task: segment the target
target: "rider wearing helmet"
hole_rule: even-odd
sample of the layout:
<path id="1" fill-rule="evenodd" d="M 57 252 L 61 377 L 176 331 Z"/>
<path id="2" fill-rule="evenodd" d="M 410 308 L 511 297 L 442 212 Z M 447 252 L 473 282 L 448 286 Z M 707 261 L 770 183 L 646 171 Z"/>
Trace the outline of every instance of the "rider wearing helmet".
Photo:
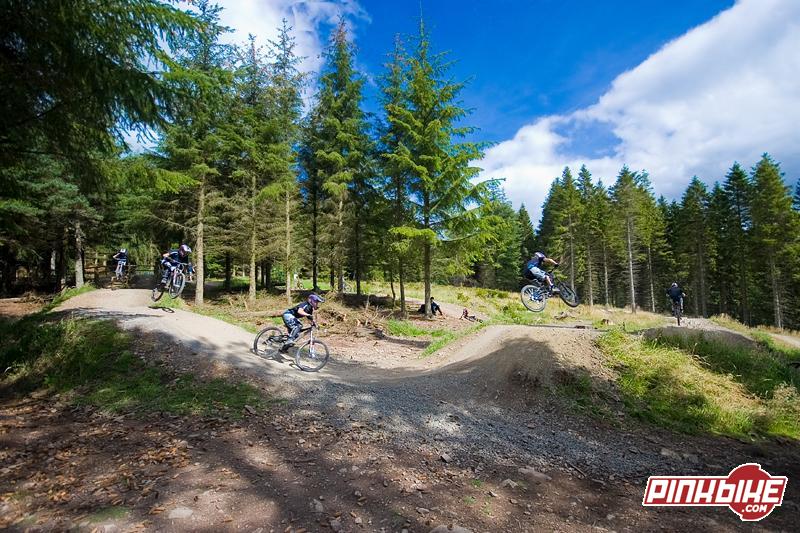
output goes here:
<path id="1" fill-rule="evenodd" d="M 311 320 L 312 325 L 316 325 L 313 316 L 314 311 L 318 308 L 319 304 L 326 300 L 315 293 L 310 293 L 305 302 L 301 302 L 285 311 L 282 316 L 285 325 L 289 334 L 289 339 L 280 350 L 284 351 L 292 346 L 299 335 L 302 325 L 299 319 L 303 317 L 307 317 Z"/>
<path id="2" fill-rule="evenodd" d="M 161 281 L 162 286 L 166 285 L 168 279 L 170 274 L 179 264 L 183 264 L 187 265 L 187 270 L 191 270 L 191 266 L 189 262 L 189 255 L 192 251 L 190 247 L 185 244 L 181 244 L 178 249 L 172 249 L 162 255 L 161 263 L 163 267 L 163 275 Z"/>
<path id="3" fill-rule="evenodd" d="M 548 257 L 542 251 L 537 251 L 529 261 L 527 262 L 524 273 L 526 278 L 531 280 L 535 279 L 546 283 L 551 292 L 558 289 L 554 288 L 552 279 L 545 271 L 542 267 L 546 265 L 558 266 L 558 262 Z"/>
<path id="4" fill-rule="evenodd" d="M 680 305 L 681 312 L 683 312 L 683 302 L 686 295 L 684 294 L 682 289 L 679 286 L 677 282 L 673 282 L 670 287 L 666 290 L 666 294 L 669 296 L 673 303 L 673 306 Z"/>
<path id="5" fill-rule="evenodd" d="M 117 262 L 115 273 L 115 277 L 118 278 L 122 276 L 124 267 L 127 263 L 128 258 L 127 249 L 122 247 L 113 257 Z"/>

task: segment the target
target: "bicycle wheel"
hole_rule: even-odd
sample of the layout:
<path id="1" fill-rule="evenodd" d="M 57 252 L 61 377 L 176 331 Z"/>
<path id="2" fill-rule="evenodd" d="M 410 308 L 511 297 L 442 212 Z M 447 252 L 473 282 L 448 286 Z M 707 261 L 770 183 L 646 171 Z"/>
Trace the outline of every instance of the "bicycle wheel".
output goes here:
<path id="1" fill-rule="evenodd" d="M 263 357 L 274 358 L 278 355 L 280 350 L 287 338 L 285 334 L 279 328 L 270 326 L 261 330 L 254 339 L 253 348 L 254 353 Z"/>
<path id="2" fill-rule="evenodd" d="M 185 286 L 186 280 L 185 274 L 179 271 L 175 274 L 175 278 L 169 289 L 170 297 L 174 299 L 179 297 L 183 290 Z"/>
<path id="3" fill-rule="evenodd" d="M 327 346 L 321 341 L 314 339 L 307 342 L 298 348 L 295 355 L 295 360 L 296 364 L 301 370 L 311 372 L 319 371 L 327 362 L 329 358 L 329 351 Z"/>
<path id="4" fill-rule="evenodd" d="M 540 312 L 545 308 L 547 296 L 544 293 L 540 286 L 534 285 L 527 285 L 521 290 L 520 297 L 521 295 L 521 300 L 524 306 L 531 311 L 536 312 Z"/>
<path id="5" fill-rule="evenodd" d="M 160 282 L 152 289 L 152 291 L 151 298 L 154 302 L 160 300 L 163 295 L 165 289 L 164 288 Z"/>
<path id="6" fill-rule="evenodd" d="M 576 307 L 580 304 L 576 292 L 570 286 L 563 282 L 558 282 L 557 287 L 559 291 L 559 296 L 568 306 L 572 307 Z"/>

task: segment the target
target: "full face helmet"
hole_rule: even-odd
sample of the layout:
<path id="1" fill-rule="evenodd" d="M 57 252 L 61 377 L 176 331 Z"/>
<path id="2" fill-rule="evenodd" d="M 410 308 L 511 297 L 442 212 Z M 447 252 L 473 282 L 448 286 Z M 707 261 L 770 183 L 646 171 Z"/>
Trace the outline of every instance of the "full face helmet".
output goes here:
<path id="1" fill-rule="evenodd" d="M 180 256 L 184 257 L 193 251 L 191 249 L 188 245 L 184 244 L 183 244 L 179 247 L 178 251 Z"/>
<path id="2" fill-rule="evenodd" d="M 315 293 L 311 293 L 308 297 L 307 299 L 308 303 L 310 303 L 314 309 L 317 309 L 319 304 L 324 302 L 326 300 L 320 296 Z"/>

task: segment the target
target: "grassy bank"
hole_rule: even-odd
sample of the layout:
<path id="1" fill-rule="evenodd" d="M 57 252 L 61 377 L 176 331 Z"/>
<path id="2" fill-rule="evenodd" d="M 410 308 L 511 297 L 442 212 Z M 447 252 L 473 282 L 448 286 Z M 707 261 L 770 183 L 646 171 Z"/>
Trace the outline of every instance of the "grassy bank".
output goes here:
<path id="1" fill-rule="evenodd" d="M 71 318 L 55 321 L 46 315 L 40 314 L 16 321 L 0 323 L 0 335 L 4 340 L 0 350 L 0 365 L 6 371 L 0 384 L 5 394 L 22 393 L 41 388 L 64 395 L 77 404 L 92 405 L 108 411 L 141 412 L 157 411 L 182 414 L 241 416 L 245 403 L 255 407 L 265 403 L 257 390 L 246 384 L 229 384 L 223 380 L 201 381 L 190 375 L 170 373 L 147 363 L 132 354 L 132 339 L 109 321 Z"/>
<path id="2" fill-rule="evenodd" d="M 647 340 L 615 330 L 600 338 L 599 345 L 607 357 L 607 362 L 619 372 L 617 383 L 628 414 L 648 422 L 684 433 L 708 433 L 742 437 L 786 436 L 800 439 L 800 378 L 781 361 L 765 350 L 732 345 L 716 340 L 688 337 L 664 337 L 654 340 Z"/>

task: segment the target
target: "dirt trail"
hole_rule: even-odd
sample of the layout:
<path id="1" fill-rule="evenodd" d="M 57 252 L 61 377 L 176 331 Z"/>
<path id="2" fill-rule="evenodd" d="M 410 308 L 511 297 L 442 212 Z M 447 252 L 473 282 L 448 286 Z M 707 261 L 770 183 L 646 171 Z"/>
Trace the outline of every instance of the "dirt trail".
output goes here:
<path id="1" fill-rule="evenodd" d="M 167 350 L 176 345 L 190 348 L 189 361 L 217 360 L 258 378 L 267 394 L 287 402 L 231 426 L 228 421 L 167 417 L 158 424 L 72 409 L 67 414 L 22 403 L 0 422 L 30 420 L 37 412 L 56 436 L 66 425 L 83 447 L 83 428 L 93 424 L 135 437 L 123 440 L 97 433 L 97 443 L 86 448 L 86 456 L 99 465 L 95 451 L 112 442 L 137 449 L 109 451 L 110 461 L 155 449 L 172 451 L 176 472 L 165 477 L 160 466 L 142 484 L 141 495 L 123 495 L 131 517 L 108 521 L 111 526 L 129 530 L 140 519 L 145 527 L 161 530 L 362 531 L 430 531 L 438 524 L 462 524 L 474 531 L 718 530 L 734 531 L 741 525 L 727 509 L 692 510 L 681 513 L 642 509 L 641 496 L 646 476 L 658 473 L 725 475 L 736 465 L 753 460 L 754 450 L 735 441 L 681 436 L 655 428 L 601 421 L 568 410 L 552 390 L 581 374 L 598 383 L 612 380 L 592 331 L 518 326 L 492 326 L 459 340 L 430 357 L 369 364 L 335 359 L 318 374 L 304 373 L 274 361 L 266 361 L 250 353 L 253 334 L 222 321 L 181 310 L 150 309 L 148 290 L 99 290 L 70 299 L 58 311 L 117 320 L 125 329 L 159 337 Z M 38 455 L 30 455 L 21 428 L 14 426 L 6 436 L 33 469 L 40 468 L 52 442 L 69 442 L 62 436 L 42 439 Z M 789 448 L 776 453 L 757 449 L 762 465 L 788 475 Z M 784 504 L 787 512 L 766 525 L 787 528 L 788 515 L 799 508 Z M 375 339 L 360 338 L 366 351 L 374 347 Z M 108 492 L 108 502 L 122 501 L 116 492 Z M 790 484 L 786 498 L 798 499 Z"/>

